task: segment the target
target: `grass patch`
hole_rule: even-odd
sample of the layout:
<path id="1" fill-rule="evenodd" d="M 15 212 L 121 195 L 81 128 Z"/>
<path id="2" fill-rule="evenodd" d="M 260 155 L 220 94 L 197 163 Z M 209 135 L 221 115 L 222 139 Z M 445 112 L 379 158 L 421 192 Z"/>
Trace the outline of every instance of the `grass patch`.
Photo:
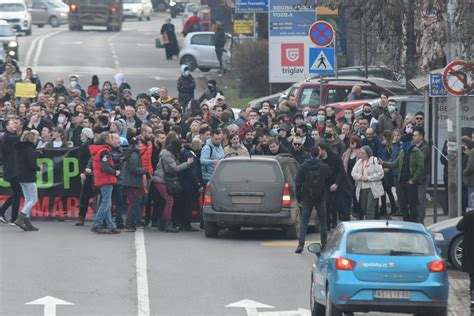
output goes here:
<path id="1" fill-rule="evenodd" d="M 223 92 L 226 98 L 226 103 L 232 107 L 241 109 L 247 106 L 248 102 L 258 97 L 259 96 L 246 95 L 242 96 L 241 94 L 239 80 L 234 77 L 230 77 L 225 76 L 225 77 L 220 79 L 219 85 Z"/>

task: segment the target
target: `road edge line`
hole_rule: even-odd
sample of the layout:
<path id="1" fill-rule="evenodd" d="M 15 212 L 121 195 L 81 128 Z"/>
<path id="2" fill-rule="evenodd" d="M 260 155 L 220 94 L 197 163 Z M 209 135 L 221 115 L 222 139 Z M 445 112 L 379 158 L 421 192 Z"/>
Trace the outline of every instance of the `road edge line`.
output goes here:
<path id="1" fill-rule="evenodd" d="M 147 268 L 147 260 L 145 244 L 144 232 L 142 229 L 138 229 L 135 233 L 136 264 L 137 293 L 138 305 L 138 316 L 150 316 L 149 289 L 148 285 Z"/>
<path id="2" fill-rule="evenodd" d="M 32 66 L 33 67 L 37 67 L 38 65 L 39 59 L 41 55 L 43 47 L 45 40 L 64 31 L 65 30 L 61 30 L 51 33 L 47 34 L 41 37 L 41 38 L 38 43 L 35 54 L 33 59 Z"/>

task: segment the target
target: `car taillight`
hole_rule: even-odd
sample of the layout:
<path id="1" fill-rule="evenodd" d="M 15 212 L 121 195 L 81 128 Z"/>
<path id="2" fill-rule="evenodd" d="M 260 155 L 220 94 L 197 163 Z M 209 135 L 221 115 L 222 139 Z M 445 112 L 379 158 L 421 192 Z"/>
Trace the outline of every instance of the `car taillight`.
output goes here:
<path id="1" fill-rule="evenodd" d="M 285 183 L 284 188 L 282 199 L 282 206 L 285 207 L 291 207 L 291 194 L 290 187 L 288 183 Z"/>
<path id="2" fill-rule="evenodd" d="M 354 270 L 355 266 L 356 266 L 356 262 L 350 259 L 340 257 L 336 259 L 336 269 L 341 270 L 350 270 L 350 271 Z"/>
<path id="3" fill-rule="evenodd" d="M 112 7 L 111 10 L 112 13 L 117 13 L 118 12 L 118 8 L 116 7 Z"/>
<path id="4" fill-rule="evenodd" d="M 75 4 L 70 4 L 70 12 L 74 12 L 73 13 L 77 11 L 77 5 Z"/>
<path id="5" fill-rule="evenodd" d="M 441 260 L 436 260 L 428 263 L 427 266 L 430 272 L 434 272 L 437 273 L 445 271 L 446 265 L 444 261 L 445 260 L 439 259 Z"/>
<path id="6" fill-rule="evenodd" d="M 211 186 L 209 182 L 206 186 L 205 191 L 204 201 L 204 205 L 210 206 L 212 204 L 211 191 Z"/>

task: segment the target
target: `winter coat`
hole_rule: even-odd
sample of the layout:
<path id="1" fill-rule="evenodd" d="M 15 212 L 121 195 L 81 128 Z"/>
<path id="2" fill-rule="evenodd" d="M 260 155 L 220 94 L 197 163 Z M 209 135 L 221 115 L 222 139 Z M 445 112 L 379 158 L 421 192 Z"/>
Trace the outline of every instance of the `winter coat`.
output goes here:
<path id="1" fill-rule="evenodd" d="M 189 167 L 187 162 L 179 163 L 178 159 L 169 151 L 166 149 L 162 151 L 162 152 L 153 177 L 154 182 L 162 183 L 166 183 L 164 173 L 170 174 L 173 173 L 178 173 L 185 170 Z"/>
<path id="2" fill-rule="evenodd" d="M 470 273 L 474 273 L 474 211 L 468 211 L 463 217 L 457 225 L 457 229 L 464 233 L 463 249 L 462 262 L 462 267 L 463 271 Z"/>
<path id="3" fill-rule="evenodd" d="M 203 180 L 210 180 L 213 174 L 215 169 L 214 160 L 219 160 L 223 159 L 225 155 L 224 152 L 224 148 L 220 144 L 218 147 L 213 144 L 210 138 L 203 147 L 202 146 L 200 159 L 202 172 L 202 176 Z"/>
<path id="4" fill-rule="evenodd" d="M 115 164 L 111 156 L 111 152 L 112 148 L 108 145 L 104 144 L 96 144 L 88 146 L 92 156 L 93 168 L 93 173 L 94 183 L 96 187 L 100 187 L 106 185 L 114 185 L 118 183 L 117 179 L 116 174 Z"/>
<path id="5" fill-rule="evenodd" d="M 361 147 L 364 146 L 368 146 L 372 149 L 373 153 L 374 156 L 378 158 L 382 158 L 384 149 L 382 144 L 380 140 L 378 138 L 368 139 L 367 137 L 361 140 Z"/>
<path id="6" fill-rule="evenodd" d="M 409 163 L 409 168 L 410 180 L 416 184 L 420 184 L 422 182 L 424 165 L 424 159 L 423 155 L 416 146 L 413 145 L 411 149 L 411 155 Z M 400 150 L 400 154 L 398 156 L 394 161 L 390 162 L 384 162 L 383 167 L 391 169 L 398 168 L 399 170 L 398 180 L 400 179 L 403 163 L 405 152 L 405 150 Z"/>
<path id="7" fill-rule="evenodd" d="M 249 157 L 249 153 L 247 149 L 244 145 L 240 144 L 238 149 L 236 149 L 230 145 L 226 146 L 224 150 L 225 157 L 226 156 L 232 154 L 237 154 L 233 156 L 248 157 Z"/>
<path id="8" fill-rule="evenodd" d="M 3 156 L 3 165 L 4 179 L 8 181 L 18 176 L 18 162 L 17 145 L 19 144 L 20 136 L 16 134 L 5 131 L 2 141 L 1 145 L 3 146 L 2 150 Z"/>
<path id="9" fill-rule="evenodd" d="M 177 85 L 178 94 L 178 98 L 180 103 L 183 107 L 187 107 L 188 102 L 192 99 L 194 99 L 194 92 L 196 85 L 195 81 L 192 75 L 185 76 L 182 74 L 178 80 Z"/>
<path id="10" fill-rule="evenodd" d="M 144 188 L 143 176 L 146 172 L 142 165 L 141 157 L 138 150 L 134 150 L 128 153 L 124 164 L 122 170 L 122 183 L 125 187 Z"/>
<path id="11" fill-rule="evenodd" d="M 218 88 L 216 87 L 212 90 L 211 90 L 208 88 L 205 90 L 198 100 L 199 102 L 200 103 L 201 103 L 206 100 L 208 101 L 212 99 L 216 98 L 217 94 L 224 95 L 222 91 Z"/>
<path id="12" fill-rule="evenodd" d="M 178 173 L 178 177 L 184 193 L 187 195 L 192 195 L 196 196 L 199 194 L 199 190 L 201 186 L 199 177 L 200 171 L 199 169 L 200 167 L 198 163 L 197 158 L 191 148 L 185 145 L 180 154 L 179 159 L 178 159 L 180 163 L 186 163 L 188 158 L 195 158 L 194 163 L 184 170 Z"/>
<path id="13" fill-rule="evenodd" d="M 332 149 L 335 152 L 341 157 L 345 151 L 346 149 L 345 145 L 344 143 L 340 141 L 340 139 L 336 136 L 333 141 L 326 138 L 324 138 L 324 140 Z"/>
<path id="14" fill-rule="evenodd" d="M 467 163 L 466 167 L 463 171 L 463 184 L 468 187 L 474 187 L 474 149 L 471 149 L 469 154 Z"/>
<path id="15" fill-rule="evenodd" d="M 332 183 L 329 182 L 330 176 L 330 170 L 329 166 L 318 159 L 310 158 L 303 163 L 300 167 L 297 173 L 295 182 L 296 188 L 296 193 L 297 201 L 300 202 L 309 194 L 309 189 L 305 185 L 307 173 L 312 170 L 316 170 L 320 167 L 320 175 L 325 187 L 329 187 Z M 323 196 L 320 197 L 319 200 L 326 200 L 326 190 L 324 190 Z"/>
<path id="16" fill-rule="evenodd" d="M 328 184 L 328 188 L 333 184 L 337 184 L 338 190 L 340 189 L 344 192 L 349 196 L 353 197 L 353 186 L 348 176 L 344 170 L 342 159 L 338 155 L 332 151 L 329 150 L 327 158 L 321 161 L 325 163 L 329 166 L 331 173 L 330 171 L 330 176 Z"/>
<path id="17" fill-rule="evenodd" d="M 295 161 L 296 159 L 301 166 L 307 159 L 310 159 L 310 154 L 306 151 L 302 149 L 298 150 L 296 150 L 292 149 L 290 152 L 295 159 Z"/>
<path id="18" fill-rule="evenodd" d="M 420 146 L 417 146 L 420 151 L 422 152 L 424 159 L 423 179 L 423 180 L 428 176 L 431 174 L 431 150 L 427 142 L 425 141 L 424 140 Z"/>
<path id="19" fill-rule="evenodd" d="M 87 164 L 91 157 L 91 155 L 89 149 L 89 145 L 93 144 L 92 138 L 83 143 L 80 149 L 79 150 L 78 163 L 79 161 L 79 172 L 82 173 L 85 171 Z"/>
<path id="20" fill-rule="evenodd" d="M 363 164 L 366 163 L 360 158 L 356 163 L 353 169 L 351 174 L 353 178 L 356 182 L 356 197 L 358 201 L 360 197 L 360 192 L 363 183 L 362 179 L 363 175 L 368 177 L 368 182 L 366 182 L 370 187 L 374 199 L 377 199 L 385 194 L 382 182 L 384 175 L 383 167 L 379 164 L 377 158 L 371 156 L 368 160 L 368 165 L 364 173 L 362 171 Z"/>
<path id="21" fill-rule="evenodd" d="M 396 113 L 394 118 L 392 118 L 392 116 L 388 111 L 384 111 L 380 116 L 378 116 L 379 125 L 379 129 L 382 134 L 383 134 L 383 132 L 388 130 L 391 131 L 396 128 L 401 128 L 403 123 L 403 119 L 400 115 L 400 114 Z M 372 111 L 373 115 L 376 116 L 373 109 Z"/>
<path id="22" fill-rule="evenodd" d="M 35 183 L 37 178 L 36 175 L 40 169 L 37 164 L 36 158 L 35 145 L 30 142 L 22 142 L 17 145 L 18 162 L 19 166 L 18 173 L 18 181 L 21 183 Z"/>

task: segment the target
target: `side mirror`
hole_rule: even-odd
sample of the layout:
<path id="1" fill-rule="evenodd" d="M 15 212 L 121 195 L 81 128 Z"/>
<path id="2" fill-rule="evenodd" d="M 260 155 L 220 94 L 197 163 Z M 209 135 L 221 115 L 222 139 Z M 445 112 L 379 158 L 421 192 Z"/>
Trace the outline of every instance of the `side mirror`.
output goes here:
<path id="1" fill-rule="evenodd" d="M 308 249 L 308 251 L 317 255 L 320 255 L 322 247 L 320 243 L 312 243 L 314 244 L 310 244 L 307 249 Z"/>

